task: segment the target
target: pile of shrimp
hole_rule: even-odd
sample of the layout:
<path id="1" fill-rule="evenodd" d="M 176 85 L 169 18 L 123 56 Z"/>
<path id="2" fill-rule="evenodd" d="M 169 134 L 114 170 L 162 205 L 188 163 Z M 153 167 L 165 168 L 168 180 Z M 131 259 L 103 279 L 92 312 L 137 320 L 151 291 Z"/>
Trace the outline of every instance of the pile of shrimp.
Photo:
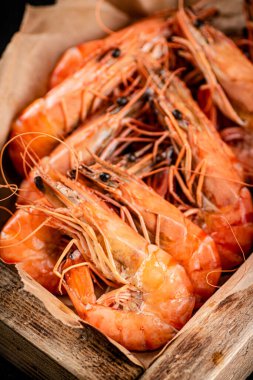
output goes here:
<path id="1" fill-rule="evenodd" d="M 18 263 L 31 276 L 52 293 L 68 295 L 76 311 L 81 318 L 130 350 L 137 351 L 155 350 L 165 345 L 182 328 L 192 315 L 219 287 L 221 274 L 234 271 L 251 252 L 253 240 L 253 205 L 250 191 L 253 123 L 253 76 L 250 7 L 247 0 L 248 20 L 248 35 L 236 43 L 208 23 L 207 18 L 216 12 L 197 6 L 188 9 L 180 5 L 179 9 L 144 19 L 117 32 L 112 32 L 104 39 L 87 42 L 67 50 L 60 59 L 50 76 L 48 93 L 28 106 L 12 124 L 10 137 L 3 150 L 7 150 L 18 173 L 24 178 L 18 192 L 17 209 L 1 230 L 0 257 L 6 263 Z M 15 186 L 10 185 L 11 192 L 17 193 Z"/>

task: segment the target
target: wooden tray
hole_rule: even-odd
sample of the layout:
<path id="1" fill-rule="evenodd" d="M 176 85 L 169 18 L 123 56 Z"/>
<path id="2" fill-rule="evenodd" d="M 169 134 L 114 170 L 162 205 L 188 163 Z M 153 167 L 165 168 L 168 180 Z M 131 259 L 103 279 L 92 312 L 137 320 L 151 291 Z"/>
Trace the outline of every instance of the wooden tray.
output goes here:
<path id="1" fill-rule="evenodd" d="M 139 378 L 143 380 L 176 379 L 186 380 L 221 379 L 245 379 L 253 370 L 253 254 L 241 267 L 205 304 L 185 326 L 176 337 L 146 371 L 139 365 L 134 363 L 98 331 L 86 324 L 80 327 L 76 327 L 73 317 L 73 326 L 64 324 L 50 313 L 39 299 L 23 288 L 24 284 L 15 267 L 0 263 L 0 354 L 35 379 L 118 379 L 127 380 Z M 30 286 L 44 293 L 47 298 L 52 299 L 61 312 L 71 319 L 72 311 L 33 280 L 29 279 Z"/>

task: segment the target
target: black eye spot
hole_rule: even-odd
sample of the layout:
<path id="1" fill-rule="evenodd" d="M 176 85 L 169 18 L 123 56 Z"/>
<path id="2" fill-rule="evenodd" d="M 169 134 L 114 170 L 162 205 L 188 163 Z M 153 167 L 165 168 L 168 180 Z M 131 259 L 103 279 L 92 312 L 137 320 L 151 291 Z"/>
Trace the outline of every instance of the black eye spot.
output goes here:
<path id="1" fill-rule="evenodd" d="M 117 104 L 120 106 L 125 106 L 128 102 L 127 98 L 125 97 L 119 97 L 117 100 Z"/>
<path id="2" fill-rule="evenodd" d="M 155 157 L 155 163 L 159 163 L 165 159 L 166 159 L 166 153 L 165 151 L 160 154 L 156 154 L 158 155 Z"/>
<path id="3" fill-rule="evenodd" d="M 151 88 L 147 88 L 143 95 L 143 100 L 146 101 L 150 101 L 153 97 L 153 90 Z"/>
<path id="4" fill-rule="evenodd" d="M 40 190 L 42 192 L 44 192 L 45 189 L 42 177 L 40 176 L 36 176 L 35 178 L 34 176 L 34 181 L 35 185 L 39 191 Z"/>
<path id="5" fill-rule="evenodd" d="M 74 169 L 73 169 L 69 171 L 68 170 L 68 175 L 71 180 L 72 178 L 72 180 L 76 178 L 76 173 L 78 172 Z"/>
<path id="6" fill-rule="evenodd" d="M 183 117 L 181 111 L 177 109 L 174 109 L 172 112 L 172 113 L 176 120 L 182 120 Z"/>
<path id="7" fill-rule="evenodd" d="M 80 254 L 78 250 L 75 250 L 71 252 L 68 256 L 69 259 L 74 260 L 75 260 L 80 257 Z"/>
<path id="8" fill-rule="evenodd" d="M 196 28 L 199 28 L 204 25 L 204 21 L 198 18 L 196 18 L 193 24 Z"/>
<path id="9" fill-rule="evenodd" d="M 121 50 L 119 48 L 115 48 L 112 52 L 112 54 L 111 54 L 113 58 L 118 58 L 121 54 Z"/>
<path id="10" fill-rule="evenodd" d="M 130 153 L 128 156 L 127 160 L 130 162 L 135 162 L 136 161 L 136 157 L 134 153 Z"/>
<path id="11" fill-rule="evenodd" d="M 107 182 L 111 177 L 109 173 L 104 172 L 100 174 L 99 177 L 102 182 Z"/>

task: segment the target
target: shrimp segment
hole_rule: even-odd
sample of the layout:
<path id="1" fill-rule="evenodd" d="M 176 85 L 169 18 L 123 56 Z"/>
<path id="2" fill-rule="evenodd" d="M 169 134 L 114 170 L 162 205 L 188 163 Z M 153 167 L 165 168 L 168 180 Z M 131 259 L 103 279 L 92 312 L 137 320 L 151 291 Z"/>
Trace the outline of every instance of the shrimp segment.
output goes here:
<path id="1" fill-rule="evenodd" d="M 5 263 L 12 264 L 17 264 L 43 286 L 51 292 L 56 293 L 58 288 L 59 280 L 53 273 L 53 269 L 56 263 L 59 250 L 61 243 L 61 234 L 49 227 L 45 226 L 39 227 L 46 221 L 43 215 L 37 215 L 33 219 L 33 214 L 29 214 L 23 210 L 19 210 L 9 219 L 0 235 L 0 257 Z M 38 232 L 33 233 L 36 229 Z"/>
<path id="2" fill-rule="evenodd" d="M 153 350 L 162 346 L 168 341 L 174 337 L 177 331 L 174 327 L 164 322 L 153 314 L 144 312 L 140 310 L 143 306 L 143 302 L 141 292 L 132 286 L 123 287 L 105 294 L 101 298 L 96 301 L 94 293 L 94 289 L 90 274 L 90 270 L 86 265 L 80 267 L 71 269 L 66 273 L 64 285 L 71 300 L 79 316 L 87 322 L 94 326 L 108 336 L 129 349 L 135 351 L 140 351 Z M 68 258 L 63 267 L 64 270 L 76 264 L 80 260 Z"/>
<path id="3" fill-rule="evenodd" d="M 210 95 L 213 99 L 214 103 L 218 106 L 221 112 L 233 120 L 242 127 L 239 140 L 233 137 L 239 129 L 237 125 L 234 131 L 230 128 L 223 130 L 222 135 L 228 143 L 242 165 L 244 169 L 247 180 L 252 181 L 252 174 L 253 164 L 252 157 L 253 125 L 253 65 L 234 43 L 234 42 L 212 26 L 205 24 L 198 28 L 194 27 L 194 23 L 190 16 L 183 9 L 178 12 L 177 17 L 178 23 L 183 34 L 187 40 L 186 44 L 195 58 L 195 64 L 198 66 L 206 80 L 210 90 Z M 214 82 L 218 82 L 231 104 L 243 123 L 239 120 L 233 117 L 233 112 L 226 107 L 218 104 L 214 89 Z M 246 4 L 246 8 L 250 9 L 250 4 Z M 203 63 L 199 58 L 200 54 L 203 58 Z M 250 47 L 250 54 L 252 54 L 252 47 Z M 253 30 L 249 28 L 251 35 Z"/>
<path id="4" fill-rule="evenodd" d="M 227 37 L 221 32 L 209 25 L 205 24 L 201 25 L 198 29 L 193 25 L 193 21 L 187 14 L 184 9 L 180 9 L 177 14 L 177 20 L 183 34 L 187 41 L 175 38 L 189 49 L 208 83 L 214 101 L 224 114 L 240 125 L 245 125 L 250 128 L 253 128 L 253 124 L 249 122 L 252 119 L 251 114 L 253 110 L 253 65 L 242 53 L 232 40 Z M 226 94 L 231 102 L 230 104 L 226 96 Z"/>
<path id="5" fill-rule="evenodd" d="M 194 224 L 188 219 L 173 205 L 164 199 L 152 189 L 140 180 L 124 171 L 97 158 L 95 159 L 99 162 L 94 165 L 87 167 L 81 164 L 79 168 L 79 174 L 89 178 L 101 187 L 115 199 L 128 207 L 138 221 L 141 216 L 151 237 L 152 242 L 159 241 L 159 246 L 164 250 L 169 253 L 185 268 L 192 282 L 197 302 L 199 305 L 213 293 L 220 277 L 220 258 L 213 240 L 202 231 L 198 226 Z M 109 176 L 106 182 L 101 177 L 101 173 L 105 173 Z"/>
<path id="6" fill-rule="evenodd" d="M 112 309 L 90 304 L 83 307 L 79 297 L 75 296 L 67 286 L 68 291 L 81 316 L 93 325 L 129 349 L 139 350 L 154 349 L 164 345 L 174 334 L 176 330 L 181 328 L 191 316 L 195 301 L 190 281 L 183 267 L 174 260 L 169 254 L 158 247 L 150 244 L 116 215 L 111 209 L 94 194 L 92 190 L 78 183 L 74 183 L 58 173 L 50 171 L 45 174 L 40 169 L 40 175 L 47 190 L 45 195 L 52 206 L 38 205 L 21 206 L 26 209 L 34 209 L 52 217 L 51 226 L 59 226 L 64 232 L 77 241 L 78 249 L 83 256 L 96 266 L 105 277 L 119 284 L 132 289 L 134 296 L 138 294 L 139 306 L 133 301 L 128 310 L 124 311 Z M 140 330 L 139 338 L 135 337 L 133 342 L 128 330 L 131 322 L 134 329 Z M 53 206 L 56 198 L 62 203 L 61 207 Z M 150 338 L 141 332 L 143 327 L 147 332 L 150 328 Z M 89 250 L 89 257 L 87 257 L 87 246 Z M 119 323 L 118 327 L 113 323 Z"/>
<path id="7" fill-rule="evenodd" d="M 106 39 L 100 40 L 89 41 L 78 46 L 69 48 L 63 55 L 55 67 L 53 71 L 50 79 L 49 88 L 51 89 L 59 84 L 64 80 L 75 72 L 79 70 L 84 64 L 96 55 L 98 51 L 102 51 L 103 45 L 105 45 Z"/>

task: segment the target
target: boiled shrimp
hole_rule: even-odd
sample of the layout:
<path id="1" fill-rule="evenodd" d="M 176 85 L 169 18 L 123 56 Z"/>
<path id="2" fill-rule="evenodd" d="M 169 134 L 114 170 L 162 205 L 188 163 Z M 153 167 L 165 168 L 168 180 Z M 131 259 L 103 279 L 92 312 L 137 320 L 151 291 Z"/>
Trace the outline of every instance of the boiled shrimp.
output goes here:
<path id="1" fill-rule="evenodd" d="M 182 188 L 183 193 L 188 194 L 184 188 L 188 188 L 190 194 L 193 195 L 193 182 L 198 178 L 196 185 L 195 201 L 191 207 L 199 206 L 199 217 L 197 221 L 207 233 L 212 236 L 218 248 L 223 268 L 230 268 L 240 264 L 244 259 L 244 254 L 250 254 L 253 238 L 253 224 L 252 216 L 253 206 L 250 192 L 244 184 L 242 170 L 231 150 L 221 139 L 217 131 L 192 98 L 190 92 L 179 78 L 174 76 L 165 92 L 160 93 L 164 85 L 164 79 L 152 73 L 153 81 L 153 87 L 157 94 L 156 105 L 158 111 L 163 117 L 163 123 L 165 128 L 170 131 L 173 141 L 181 152 L 179 161 L 174 169 L 181 178 L 181 182 L 185 184 Z"/>
<path id="2" fill-rule="evenodd" d="M 175 40 L 182 44 L 190 51 L 194 58 L 195 63 L 200 69 L 208 84 L 214 102 L 218 107 L 222 113 L 238 124 L 253 129 L 252 113 L 253 109 L 253 65 L 234 43 L 232 40 L 227 37 L 220 31 L 205 23 L 197 23 L 198 19 L 186 11 L 182 7 L 177 14 L 177 20 L 185 40 L 176 37 Z"/>
<path id="3" fill-rule="evenodd" d="M 57 253 L 61 245 L 62 235 L 57 231 L 52 232 L 52 228 L 47 226 L 43 225 L 43 218 L 37 213 L 24 213 L 24 211 L 18 209 L 14 214 L 7 222 L 3 228 L 0 237 L 0 257 L 3 261 L 11 263 L 20 263 L 32 277 L 52 292 L 57 291 L 58 281 L 53 272 L 53 268 L 57 259 Z M 129 98 L 129 103 L 121 109 L 112 109 L 112 113 L 105 114 L 93 119 L 88 123 L 82 126 L 67 138 L 65 142 L 56 147 L 49 157 L 44 158 L 44 164 L 48 164 L 62 173 L 66 173 L 68 169 L 72 168 L 75 162 L 75 156 L 87 163 L 91 158 L 89 151 L 98 153 L 101 148 L 106 145 L 115 134 L 126 116 L 132 113 L 137 106 L 138 99 L 142 96 L 143 90 L 134 94 L 133 98 Z M 39 186 L 39 182 L 34 183 L 34 172 L 32 171 L 26 180 L 22 184 L 18 200 L 18 204 L 24 204 L 38 201 L 42 201 L 43 197 L 35 185 Z M 34 137 L 40 139 L 40 135 Z"/>
<path id="4" fill-rule="evenodd" d="M 90 166 L 81 164 L 78 169 L 79 177 L 83 175 L 87 178 L 91 179 L 95 184 L 103 189 L 106 193 L 110 193 L 112 197 L 129 209 L 130 213 L 133 213 L 140 226 L 139 229 L 149 239 L 174 257 L 185 269 L 193 285 L 195 295 L 199 305 L 213 293 L 220 277 L 220 258 L 213 240 L 207 235 L 196 225 L 186 218 L 180 210 L 157 194 L 156 192 L 132 174 L 131 175 L 117 167 L 103 161 L 96 157 L 97 164 Z"/>
<path id="5" fill-rule="evenodd" d="M 59 253 L 59 248 L 62 244 L 61 234 L 57 231 L 49 227 L 45 226 L 45 219 L 43 215 L 38 215 L 38 213 L 28 214 L 25 210 L 20 210 L 10 218 L 0 234 L 0 257 L 6 264 L 17 264 L 32 277 L 52 293 L 58 293 L 59 278 L 52 272 L 57 260 Z"/>
<path id="6" fill-rule="evenodd" d="M 63 81 L 63 80 L 72 75 L 86 64 L 92 61 L 95 65 L 98 57 L 102 65 L 104 59 L 108 59 L 107 54 L 110 53 L 113 58 L 118 58 L 127 51 L 129 41 L 132 41 L 137 34 L 140 40 L 139 41 L 140 45 L 153 38 L 155 33 L 160 34 L 159 25 L 160 20 L 156 21 L 157 18 L 149 18 L 137 22 L 125 28 L 113 33 L 105 38 L 98 40 L 89 41 L 68 49 L 62 56 L 52 72 L 50 80 L 50 88 L 54 87 Z M 170 19 L 164 20 L 164 31 L 167 35 L 171 34 L 169 28 L 165 28 L 169 26 Z"/>
<path id="7" fill-rule="evenodd" d="M 43 192 L 51 206 L 39 205 L 27 205 L 21 207 L 28 211 L 32 209 L 44 213 L 46 217 L 50 217 L 50 225 L 59 228 L 72 239 L 74 245 L 82 255 L 85 262 L 92 263 L 105 278 L 121 285 L 118 294 L 129 290 L 131 301 L 125 305 L 104 306 L 105 300 L 110 296 L 111 303 L 116 292 L 106 294 L 100 303 L 85 302 L 86 297 L 79 297 L 79 279 L 83 283 L 86 276 L 79 272 L 75 279 L 75 272 L 70 275 L 73 280 L 68 282 L 66 288 L 80 316 L 97 328 L 129 349 L 141 351 L 159 348 L 175 335 L 176 331 L 182 327 L 190 317 L 195 303 L 191 283 L 183 267 L 170 255 L 155 245 L 152 245 L 130 227 L 96 196 L 93 191 L 84 185 L 70 180 L 56 172 L 47 168 L 45 173 L 41 168 L 38 172 L 44 184 Z"/>
<path id="8" fill-rule="evenodd" d="M 183 34 L 187 41 L 175 38 L 188 48 L 194 57 L 195 63 L 198 66 L 206 80 L 209 88 L 209 97 L 211 97 L 222 113 L 242 127 L 239 139 L 234 138 L 236 133 L 238 135 L 238 127 L 234 132 L 231 127 L 225 128 L 221 135 L 226 136 L 226 140 L 242 165 L 245 172 L 245 179 L 251 182 L 253 165 L 252 157 L 251 153 L 252 149 L 253 125 L 253 65 L 235 44 L 232 40 L 227 37 L 220 31 L 205 23 L 199 22 L 197 18 L 181 8 L 177 14 L 177 20 Z M 246 4 L 246 9 L 250 8 L 250 4 Z M 222 105 L 221 98 L 226 99 Z M 224 126 L 220 126 L 222 130 Z"/>

